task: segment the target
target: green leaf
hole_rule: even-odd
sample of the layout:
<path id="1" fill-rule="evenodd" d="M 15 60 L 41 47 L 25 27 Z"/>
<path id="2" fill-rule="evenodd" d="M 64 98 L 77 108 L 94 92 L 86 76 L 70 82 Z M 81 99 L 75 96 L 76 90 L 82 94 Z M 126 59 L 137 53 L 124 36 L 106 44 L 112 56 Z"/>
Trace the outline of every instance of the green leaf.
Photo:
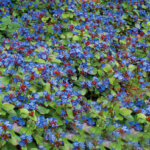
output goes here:
<path id="1" fill-rule="evenodd" d="M 114 84 L 114 89 L 117 91 L 121 90 L 120 89 L 120 85 L 117 83 Z"/>
<path id="2" fill-rule="evenodd" d="M 83 17 L 79 17 L 84 21 L 85 21 L 85 18 Z"/>
<path id="3" fill-rule="evenodd" d="M 19 23 L 15 22 L 12 22 L 11 24 L 13 31 L 15 31 L 20 27 Z"/>
<path id="4" fill-rule="evenodd" d="M 132 71 L 136 69 L 137 67 L 134 65 L 130 64 L 128 68 L 131 72 Z"/>
<path id="5" fill-rule="evenodd" d="M 27 146 L 27 150 L 39 150 L 37 147 L 36 143 L 34 142 L 30 143 L 29 143 L 25 146 Z"/>
<path id="6" fill-rule="evenodd" d="M 25 114 L 29 114 L 29 111 L 25 108 L 21 108 L 20 110 L 20 114 L 23 114 L 21 113 Z"/>
<path id="7" fill-rule="evenodd" d="M 60 90 L 63 90 L 61 91 L 65 90 L 65 87 L 64 86 L 60 86 Z"/>
<path id="8" fill-rule="evenodd" d="M 150 21 L 146 23 L 148 24 L 146 25 L 150 26 Z"/>
<path id="9" fill-rule="evenodd" d="M 110 83 L 113 84 L 115 80 L 115 77 L 111 77 L 113 78 L 109 78 Z"/>
<path id="10" fill-rule="evenodd" d="M 48 33 L 53 33 L 52 27 L 54 26 L 50 25 L 47 29 Z"/>
<path id="11" fill-rule="evenodd" d="M 54 58 L 53 57 L 51 62 L 54 63 L 60 64 L 61 62 L 61 60 Z"/>
<path id="12" fill-rule="evenodd" d="M 58 118 L 58 114 L 57 117 L 55 117 L 57 120 L 59 126 L 62 126 L 64 124 L 62 119 L 59 117 Z"/>
<path id="13" fill-rule="evenodd" d="M 126 14 L 122 15 L 122 17 L 123 19 L 127 19 L 128 18 L 127 14 Z"/>
<path id="14" fill-rule="evenodd" d="M 108 71 L 113 69 L 112 68 L 110 64 L 106 64 L 106 66 L 102 69 L 106 72 L 110 72 Z"/>
<path id="15" fill-rule="evenodd" d="M 62 43 L 63 45 L 67 45 L 69 42 L 67 40 L 63 40 Z"/>
<path id="16" fill-rule="evenodd" d="M 19 131 L 20 134 L 32 135 L 32 130 L 30 128 L 26 127 L 21 127 Z"/>
<path id="17" fill-rule="evenodd" d="M 74 141 L 83 142 L 84 142 L 84 136 L 82 137 L 79 135 L 74 135 L 73 138 Z M 83 133 L 82 132 L 82 134 L 83 134 Z"/>
<path id="18" fill-rule="evenodd" d="M 63 13 L 62 16 L 64 19 L 68 18 L 69 16 L 69 14 Z"/>
<path id="19" fill-rule="evenodd" d="M 45 23 L 46 23 L 46 21 L 50 18 L 48 17 L 40 19 Z"/>
<path id="20" fill-rule="evenodd" d="M 135 26 L 136 27 L 139 29 L 141 28 L 140 25 L 141 24 L 136 23 Z"/>
<path id="21" fill-rule="evenodd" d="M 0 26 L 0 30 L 4 30 L 2 31 L 6 30 L 7 26 L 3 23 L 1 23 Z"/>
<path id="22" fill-rule="evenodd" d="M 134 121 L 134 119 L 132 115 L 128 115 L 130 116 L 126 116 L 127 121 L 129 122 L 130 121 Z"/>
<path id="23" fill-rule="evenodd" d="M 1 19 L 2 22 L 7 25 L 11 23 L 11 21 L 9 17 L 5 17 Z"/>
<path id="24" fill-rule="evenodd" d="M 32 148 L 29 150 L 40 150 L 37 148 Z"/>
<path id="25" fill-rule="evenodd" d="M 45 83 L 45 89 L 48 93 L 52 93 L 50 91 L 51 87 L 50 89 L 50 84 L 49 83 Z"/>
<path id="26" fill-rule="evenodd" d="M 100 92 L 96 87 L 95 90 L 95 94 L 99 94 Z"/>
<path id="27" fill-rule="evenodd" d="M 98 59 L 100 59 L 100 55 L 98 54 L 97 54 L 94 56 Z"/>
<path id="28" fill-rule="evenodd" d="M 101 70 L 98 70 L 98 74 L 101 76 L 105 75 L 103 74 L 105 73 Z"/>
<path id="29" fill-rule="evenodd" d="M 121 42 L 119 43 L 126 44 L 126 40 L 124 39 L 119 41 Z"/>
<path id="30" fill-rule="evenodd" d="M 8 77 L 0 77 L 0 82 L 6 86 L 8 86 L 6 85 L 10 82 L 10 78 Z"/>
<path id="31" fill-rule="evenodd" d="M 137 118 L 139 123 L 144 123 L 146 121 L 146 117 L 143 113 L 139 113 L 138 115 L 137 113 Z"/>
<path id="32" fill-rule="evenodd" d="M 14 146 L 10 143 L 8 143 L 2 147 L 1 150 L 16 150 L 16 146 Z"/>
<path id="33" fill-rule="evenodd" d="M 97 73 L 97 68 L 93 68 L 93 70 L 91 72 L 92 75 L 96 75 Z"/>
<path id="34" fill-rule="evenodd" d="M 1 94 L 0 96 L 0 110 L 2 106 L 2 104 L 3 96 Z"/>
<path id="35" fill-rule="evenodd" d="M 63 39 L 65 39 L 65 35 L 61 34 L 60 37 Z"/>
<path id="36" fill-rule="evenodd" d="M 4 147 L 4 144 L 6 147 L 5 143 L 6 145 L 6 140 L 0 139 L 0 148 L 2 148 Z M 2 150 L 3 149 L 1 149 L 1 150 Z"/>
<path id="37" fill-rule="evenodd" d="M 81 90 L 81 94 L 84 95 L 85 95 L 87 91 L 88 90 L 84 88 L 84 89 Z"/>
<path id="38" fill-rule="evenodd" d="M 132 11 L 136 12 L 136 13 L 139 17 L 140 15 L 138 10 L 134 10 Z"/>
<path id="39" fill-rule="evenodd" d="M 36 129 L 37 126 L 36 125 L 34 120 L 29 119 L 27 122 L 27 127 L 28 127 L 32 130 Z"/>
<path id="40" fill-rule="evenodd" d="M 42 137 L 39 135 L 35 135 L 37 134 L 33 135 L 34 138 L 37 144 L 39 144 L 43 143 L 44 140 L 43 137 Z"/>
<path id="41" fill-rule="evenodd" d="M 61 114 L 61 106 L 57 106 L 56 111 L 58 114 Z"/>
<path id="42" fill-rule="evenodd" d="M 73 37 L 73 33 L 72 32 L 68 32 L 67 34 L 67 38 L 72 38 Z"/>
<path id="43" fill-rule="evenodd" d="M 5 44 L 6 49 L 9 49 L 10 47 L 10 43 L 6 43 L 8 44 Z"/>
<path id="44" fill-rule="evenodd" d="M 113 90 L 111 90 L 111 94 L 114 96 L 116 96 L 116 92 Z"/>
<path id="45" fill-rule="evenodd" d="M 67 114 L 70 119 L 74 119 L 73 112 L 71 109 L 67 109 Z"/>
<path id="46" fill-rule="evenodd" d="M 74 95 L 74 96 L 71 97 L 72 100 L 76 100 L 78 97 Z"/>
<path id="47" fill-rule="evenodd" d="M 34 93 L 36 92 L 36 88 L 33 86 L 29 88 L 30 91 Z"/>
<path id="48" fill-rule="evenodd" d="M 119 108 L 119 113 L 124 116 L 129 116 L 132 112 L 132 111 L 126 108 L 121 108 L 120 110 Z"/>
<path id="49" fill-rule="evenodd" d="M 144 9 L 147 9 L 147 6 L 146 5 L 142 5 L 143 10 Z"/>
<path id="50" fill-rule="evenodd" d="M 115 60 L 115 63 L 118 68 L 120 66 L 118 62 Z"/>
<path id="51" fill-rule="evenodd" d="M 68 141 L 66 138 L 63 139 L 64 143 L 64 147 L 63 145 L 61 149 L 64 150 L 68 150 L 73 149 L 73 145 L 69 142 Z"/>
<path id="52" fill-rule="evenodd" d="M 98 127 L 92 127 L 91 126 L 90 131 L 92 131 L 92 133 L 97 134 L 101 134 L 102 132 L 100 128 Z"/>
<path id="53" fill-rule="evenodd" d="M 75 81 L 77 80 L 77 76 L 71 76 L 71 79 Z"/>
<path id="54" fill-rule="evenodd" d="M 81 40 L 79 36 L 75 35 L 73 37 L 73 41 L 80 41 Z"/>
<path id="55" fill-rule="evenodd" d="M 37 108 L 41 115 L 42 114 L 48 114 L 50 110 L 45 108 L 46 107 L 40 106 L 37 105 Z"/>
<path id="56" fill-rule="evenodd" d="M 0 109 L 0 115 L 1 115 L 5 116 L 6 114 L 6 112 L 4 110 Z"/>
<path id="57" fill-rule="evenodd" d="M 71 19 L 71 24 L 77 26 L 78 24 L 78 22 L 76 21 L 72 21 Z"/>
<path id="58" fill-rule="evenodd" d="M 21 148 L 23 149 L 21 150 L 28 150 L 26 146 L 25 146 Z"/>
<path id="59" fill-rule="evenodd" d="M 126 7 L 127 9 L 128 5 L 127 3 L 123 3 L 122 5 L 125 9 Z"/>
<path id="60" fill-rule="evenodd" d="M 2 107 L 5 111 L 9 111 L 13 110 L 15 106 L 12 104 L 8 103 L 4 103 L 3 102 Z"/>
<path id="61" fill-rule="evenodd" d="M 147 92 L 146 95 L 150 97 L 150 92 Z"/>
<path id="62" fill-rule="evenodd" d="M 21 139 L 20 137 L 14 134 L 12 135 L 11 133 L 11 138 L 7 141 L 10 142 L 12 145 L 17 146 L 19 142 Z"/>
<path id="63" fill-rule="evenodd" d="M 34 62 L 41 63 L 47 63 L 42 59 L 35 59 Z"/>
<path id="64" fill-rule="evenodd" d="M 56 102 L 52 101 L 49 103 L 49 107 L 50 106 L 53 108 L 55 108 L 56 104 Z"/>

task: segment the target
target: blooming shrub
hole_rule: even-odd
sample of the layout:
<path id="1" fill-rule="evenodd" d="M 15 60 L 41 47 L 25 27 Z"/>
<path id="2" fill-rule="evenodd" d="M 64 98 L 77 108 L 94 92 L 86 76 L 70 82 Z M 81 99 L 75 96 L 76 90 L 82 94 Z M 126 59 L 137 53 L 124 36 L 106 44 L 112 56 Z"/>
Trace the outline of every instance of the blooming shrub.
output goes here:
<path id="1" fill-rule="evenodd" d="M 136 1 L 134 0 L 123 1 L 119 0 L 105 1 L 101 0 L 97 1 L 63 0 L 0 0 L 0 106 L 0 150 L 39 150 L 61 149 L 64 150 L 76 150 L 85 149 L 92 150 L 99 149 L 103 150 L 107 149 L 114 150 L 133 149 L 148 150 L 150 145 L 150 77 L 150 16 L 150 2 L 143 0 Z"/>

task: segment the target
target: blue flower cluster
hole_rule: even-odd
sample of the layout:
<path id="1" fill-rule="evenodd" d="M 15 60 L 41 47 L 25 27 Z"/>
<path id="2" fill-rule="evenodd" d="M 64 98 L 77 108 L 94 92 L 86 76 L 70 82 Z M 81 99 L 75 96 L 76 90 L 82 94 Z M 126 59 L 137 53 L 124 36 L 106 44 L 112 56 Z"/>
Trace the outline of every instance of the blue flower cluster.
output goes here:
<path id="1" fill-rule="evenodd" d="M 143 0 L 129 0 L 125 1 L 121 0 L 110 1 L 86 0 L 22 0 L 18 1 L 10 0 L 0 0 L 0 95 L 0 149 L 10 149 L 10 144 L 13 149 L 39 149 L 43 150 L 58 149 L 86 150 L 105 149 L 117 150 L 126 149 L 148 149 L 150 144 L 149 130 L 150 124 L 150 82 L 149 78 L 150 74 L 150 16 L 150 2 Z"/>

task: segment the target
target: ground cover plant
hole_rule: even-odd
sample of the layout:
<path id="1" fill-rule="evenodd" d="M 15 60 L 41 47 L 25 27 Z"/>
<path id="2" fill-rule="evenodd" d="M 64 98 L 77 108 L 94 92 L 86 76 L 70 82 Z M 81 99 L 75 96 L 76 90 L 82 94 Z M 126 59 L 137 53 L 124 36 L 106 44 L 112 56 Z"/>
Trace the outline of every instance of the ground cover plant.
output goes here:
<path id="1" fill-rule="evenodd" d="M 80 150 L 84 149 L 89 150 L 149 150 L 150 144 L 150 2 L 146 0 L 96 0 L 92 1 L 70 0 L 0 0 L 0 150 Z"/>

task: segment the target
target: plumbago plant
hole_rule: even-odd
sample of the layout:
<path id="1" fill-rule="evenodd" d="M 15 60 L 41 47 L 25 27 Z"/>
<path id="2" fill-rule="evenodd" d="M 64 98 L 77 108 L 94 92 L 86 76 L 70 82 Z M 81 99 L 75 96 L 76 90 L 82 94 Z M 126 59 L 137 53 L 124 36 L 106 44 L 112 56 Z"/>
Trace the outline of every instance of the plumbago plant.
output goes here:
<path id="1" fill-rule="evenodd" d="M 7 16 L 8 17 L 4 17 L 0 20 L 2 20 L 2 23 L 0 24 L 1 38 L 3 34 L 5 37 L 5 35 L 9 37 L 11 37 L 13 33 L 14 32 L 19 28 L 19 24 L 15 22 L 12 22 L 10 18 Z"/>
<path id="2" fill-rule="evenodd" d="M 55 149 L 68 150 L 80 150 L 84 149 L 91 150 L 121 150 L 125 149 L 132 150 L 149 150 L 150 144 L 150 61 L 150 1 L 142 0 L 137 1 L 133 0 L 124 1 L 118 0 L 105 1 L 101 0 L 97 1 L 65 0 L 0 0 L 0 85 L 0 150 L 51 150 Z"/>

